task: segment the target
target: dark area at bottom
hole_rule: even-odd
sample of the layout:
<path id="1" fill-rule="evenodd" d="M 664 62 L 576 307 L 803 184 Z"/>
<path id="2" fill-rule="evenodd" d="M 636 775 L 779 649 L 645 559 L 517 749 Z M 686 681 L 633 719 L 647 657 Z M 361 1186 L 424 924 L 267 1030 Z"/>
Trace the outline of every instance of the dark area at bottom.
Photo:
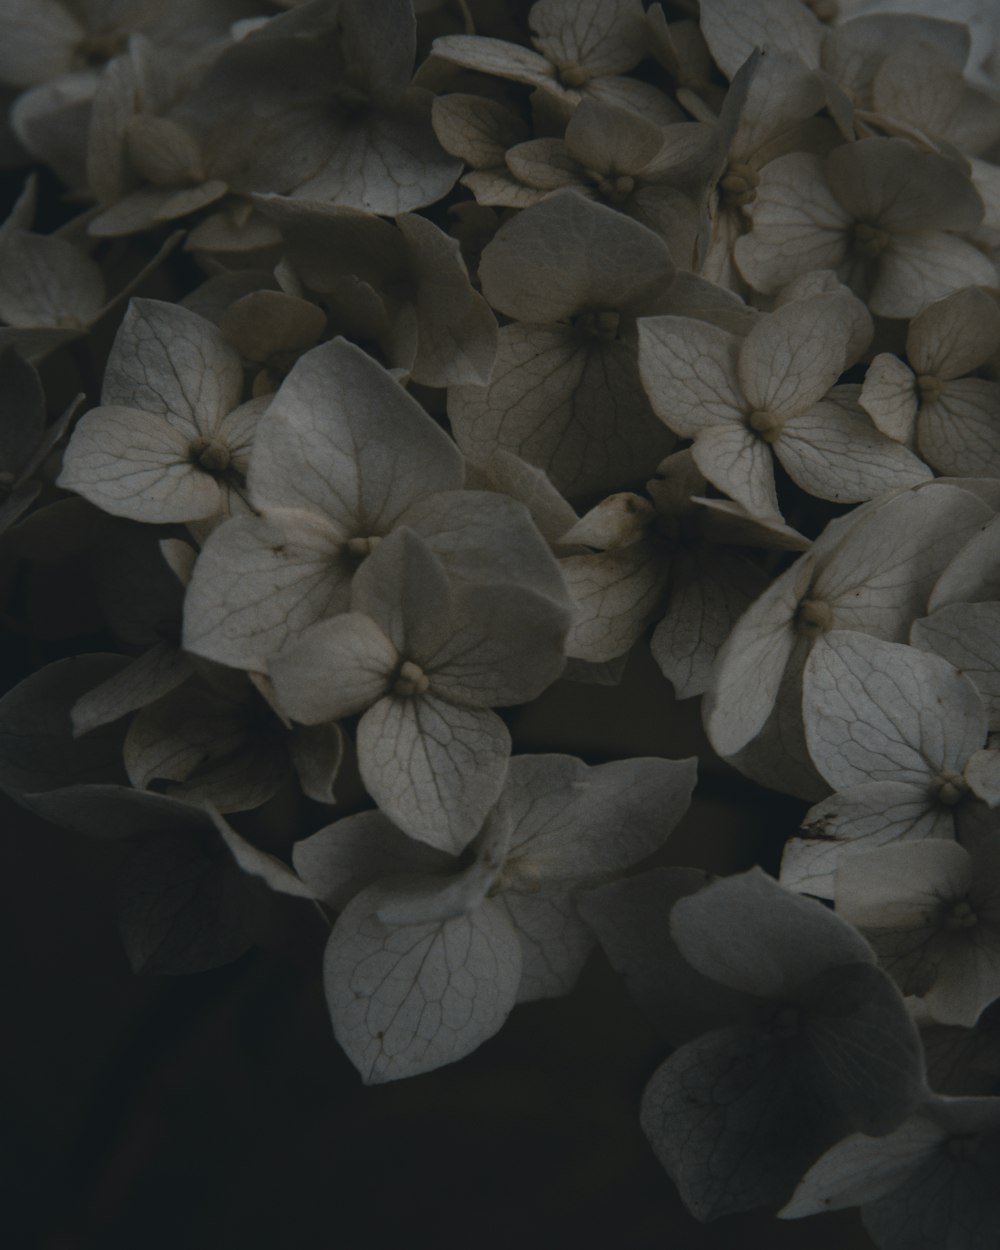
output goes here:
<path id="1" fill-rule="evenodd" d="M 413 1250 L 530 1250 L 553 1247 L 694 1250 L 868 1250 L 870 1244 L 853 1212 L 790 1224 L 762 1211 L 700 1225 L 688 1215 L 640 1134 L 637 1111 L 642 1086 L 664 1052 L 600 956 L 593 958 L 575 992 L 566 999 L 517 1007 L 500 1034 L 459 1064 L 407 1081 L 366 1089 L 331 1037 L 320 981 L 321 921 L 312 910 L 289 899 L 289 934 L 281 951 L 255 951 L 227 968 L 183 979 L 133 976 L 116 940 L 110 888 L 119 850 L 54 830 L 6 803 L 2 850 L 8 979 L 4 1049 L 6 1142 L 0 1164 L 5 1250 L 293 1250 L 309 1247 L 367 1250 L 404 1246 Z"/>

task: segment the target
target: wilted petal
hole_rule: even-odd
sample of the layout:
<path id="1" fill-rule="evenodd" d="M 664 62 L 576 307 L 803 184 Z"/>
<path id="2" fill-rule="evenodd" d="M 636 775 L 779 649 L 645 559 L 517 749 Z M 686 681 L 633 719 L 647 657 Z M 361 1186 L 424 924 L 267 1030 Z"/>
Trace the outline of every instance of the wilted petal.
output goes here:
<path id="1" fill-rule="evenodd" d="M 831 899 L 834 893 L 834 872 L 844 856 L 861 853 L 898 841 L 955 837 L 954 811 L 935 801 L 925 785 L 891 781 L 876 781 L 842 790 L 812 807 L 804 819 L 801 836 L 792 838 L 786 845 L 781 864 L 781 882 L 791 889 Z"/>

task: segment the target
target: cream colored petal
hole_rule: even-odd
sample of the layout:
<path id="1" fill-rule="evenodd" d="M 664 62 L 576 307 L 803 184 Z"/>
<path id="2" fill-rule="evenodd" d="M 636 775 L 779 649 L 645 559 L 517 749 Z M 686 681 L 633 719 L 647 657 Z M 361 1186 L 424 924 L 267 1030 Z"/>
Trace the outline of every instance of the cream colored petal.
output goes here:
<path id="1" fill-rule="evenodd" d="M 908 445 L 914 437 L 919 399 L 916 379 L 911 369 L 898 357 L 890 353 L 880 353 L 873 359 L 866 372 L 859 401 L 862 408 L 867 412 L 876 428 L 888 437 Z"/>

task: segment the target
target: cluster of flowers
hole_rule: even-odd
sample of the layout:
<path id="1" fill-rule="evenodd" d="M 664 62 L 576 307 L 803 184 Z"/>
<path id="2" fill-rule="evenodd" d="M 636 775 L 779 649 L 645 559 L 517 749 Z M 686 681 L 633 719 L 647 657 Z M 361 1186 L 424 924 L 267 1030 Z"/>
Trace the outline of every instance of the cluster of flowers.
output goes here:
<path id="1" fill-rule="evenodd" d="M 498 1030 L 516 1003 L 568 992 L 597 941 L 673 1050 L 646 1087 L 641 1120 L 654 1150 L 699 1219 L 773 1203 L 787 1217 L 856 1204 L 882 1250 L 979 1250 L 1000 1227 L 1000 1017 L 1000 616 L 1000 27 L 972 4 L 941 21 L 918 3 L 829 5 L 788 0 L 537 0 L 523 25 L 517 4 L 395 0 L 183 0 L 8 0 L 0 13 L 0 77 L 12 97 L 7 134 L 89 207 L 51 234 L 33 231 L 38 194 L 31 181 L 0 233 L 0 534 L 12 560 L 84 560 L 117 652 L 88 653 L 41 667 L 0 701 L 0 785 L 20 803 L 67 828 L 135 843 L 119 884 L 121 932 L 135 968 L 194 972 L 235 958 L 261 937 L 271 892 L 299 897 L 334 915 L 323 975 L 336 1037 L 368 1083 L 415 1075 L 464 1056 Z M 689 806 L 697 759 L 623 758 L 591 767 L 568 755 L 517 753 L 501 709 L 533 701 L 557 680 L 616 684 L 632 651 L 647 644 L 678 699 L 700 696 L 712 748 L 748 778 L 812 804 L 774 879 L 758 869 L 725 878 L 649 863 Z M 82 345 L 100 372 L 99 391 L 64 408 L 45 362 Z M 314 828 L 348 759 L 362 780 L 370 807 Z M 240 820 L 295 795 L 277 857 Z M 182 246 L 197 283 L 179 291 L 165 279 Z M 128 298 L 158 280 L 160 297 Z"/>

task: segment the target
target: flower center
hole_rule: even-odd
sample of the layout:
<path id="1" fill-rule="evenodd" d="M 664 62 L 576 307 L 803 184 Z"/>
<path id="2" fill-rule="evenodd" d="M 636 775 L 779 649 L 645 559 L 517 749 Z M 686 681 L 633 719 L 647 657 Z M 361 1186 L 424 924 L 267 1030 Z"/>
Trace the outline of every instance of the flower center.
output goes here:
<path id="1" fill-rule="evenodd" d="M 381 541 L 381 536 L 372 535 L 365 537 L 359 536 L 348 539 L 345 544 L 345 548 L 348 554 L 362 560 L 369 555 Z"/>
<path id="2" fill-rule="evenodd" d="M 594 171 L 588 171 L 595 182 L 601 195 L 611 202 L 616 203 L 623 201 L 635 190 L 635 179 L 629 175 L 606 176 Z"/>
<path id="3" fill-rule="evenodd" d="M 952 807 L 958 805 L 969 791 L 962 777 L 954 773 L 947 773 L 940 775 L 932 785 L 932 794 L 936 801 L 945 806 Z"/>
<path id="4" fill-rule="evenodd" d="M 945 926 L 950 929 L 957 930 L 974 928 L 978 923 L 978 917 L 968 900 L 961 900 L 952 906 L 945 919 Z"/>
<path id="5" fill-rule="evenodd" d="M 218 475 L 225 472 L 230 466 L 231 460 L 229 449 L 222 443 L 214 439 L 205 437 L 199 437 L 190 444 L 188 450 L 190 462 L 198 468 L 207 473 L 214 475 Z"/>
<path id="6" fill-rule="evenodd" d="M 765 442 L 772 443 L 779 437 L 785 423 L 785 418 L 778 414 L 765 410 L 755 410 L 748 415 L 746 422 L 749 429 L 759 435 Z"/>
<path id="7" fill-rule="evenodd" d="M 751 166 L 744 164 L 731 165 L 718 184 L 721 195 L 728 205 L 736 207 L 752 203 L 756 198 L 759 181 L 757 173 Z"/>
<path id="8" fill-rule="evenodd" d="M 794 620 L 795 631 L 804 637 L 816 637 L 833 627 L 833 614 L 831 606 L 823 600 L 805 599 L 798 606 Z"/>
<path id="9" fill-rule="evenodd" d="M 588 70 L 578 64 L 570 62 L 556 64 L 557 78 L 564 87 L 577 88 L 588 82 L 591 76 Z"/>
<path id="10" fill-rule="evenodd" d="M 870 223 L 862 222 L 856 222 L 852 234 L 852 240 L 854 251 L 865 258 L 874 260 L 880 256 L 890 242 L 890 236 L 888 232 Z"/>
<path id="11" fill-rule="evenodd" d="M 400 666 L 393 685 L 393 693 L 402 697 L 408 697 L 424 693 L 429 687 L 429 679 L 419 666 L 411 661 L 404 661 Z"/>
<path id="12" fill-rule="evenodd" d="M 575 319 L 574 326 L 583 337 L 593 339 L 612 340 L 616 338 L 620 323 L 620 314 L 613 310 L 600 310 L 581 314 Z"/>
<path id="13" fill-rule="evenodd" d="M 940 379 L 933 375 L 919 375 L 916 380 L 922 401 L 926 403 L 931 403 L 939 399 L 943 393 L 944 385 Z"/>

